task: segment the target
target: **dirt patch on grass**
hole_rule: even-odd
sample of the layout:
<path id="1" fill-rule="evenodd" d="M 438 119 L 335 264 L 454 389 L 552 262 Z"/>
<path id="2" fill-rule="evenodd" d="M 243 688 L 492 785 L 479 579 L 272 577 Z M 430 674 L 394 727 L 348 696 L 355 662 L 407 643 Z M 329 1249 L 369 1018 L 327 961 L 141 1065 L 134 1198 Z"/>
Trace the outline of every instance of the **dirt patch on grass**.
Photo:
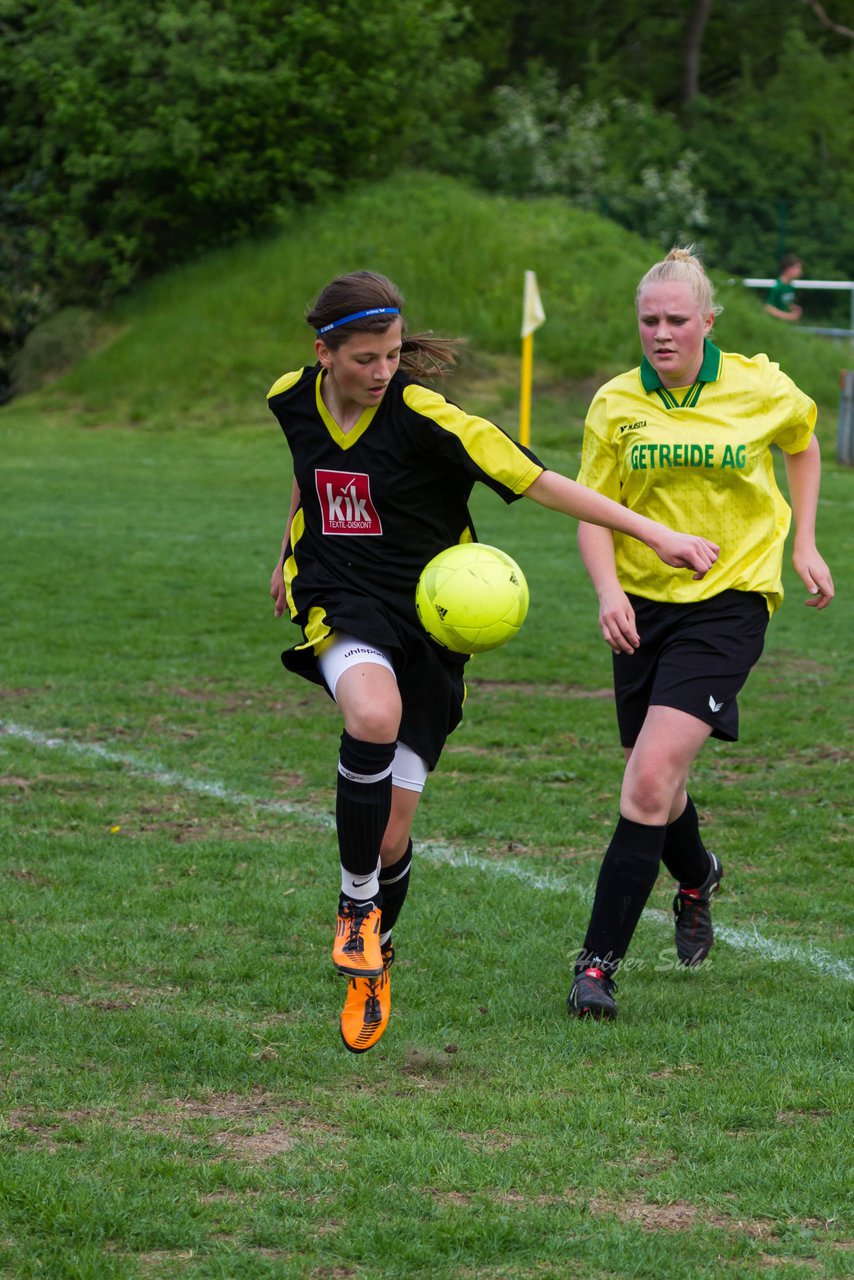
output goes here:
<path id="1" fill-rule="evenodd" d="M 0 779 L 0 788 L 6 788 L 26 792 L 31 785 L 31 780 L 13 775 L 3 775 Z"/>
<path id="2" fill-rule="evenodd" d="M 799 766 L 809 766 L 819 762 L 832 762 L 836 764 L 850 763 L 854 758 L 854 751 L 839 746 L 835 744 L 821 743 L 807 749 L 792 750 L 783 757 L 784 762 L 790 762 Z"/>
<path id="3" fill-rule="evenodd" d="M 469 689 L 488 696 L 495 695 L 503 697 L 508 694 L 519 694 L 530 697 L 564 698 L 579 700 L 605 700 L 613 698 L 613 690 L 609 688 L 592 689 L 579 685 L 556 683 L 544 684 L 536 682 L 491 680 L 478 678 L 467 678 L 466 684 Z"/>
<path id="4" fill-rule="evenodd" d="M 237 842 L 278 839 L 290 823 L 287 816 L 266 808 L 262 798 L 251 808 L 244 806 L 235 814 L 233 803 L 215 797 L 157 787 L 156 794 L 129 801 L 112 793 L 97 779 L 87 780 L 59 771 L 26 777 L 5 774 L 0 780 L 4 801 L 19 808 L 22 824 L 45 800 L 50 806 L 51 835 L 66 836 L 69 830 L 90 830 L 118 840 L 151 836 L 165 837 L 175 844 L 190 844 L 210 838 Z M 300 775 L 289 775 L 286 785 L 290 794 L 298 792 L 304 782 Z M 323 805 L 311 795 L 298 802 L 310 813 L 312 805 L 329 808 L 328 796 Z M 34 880 L 25 867 L 17 876 L 22 880 Z M 84 797 L 87 808 L 85 818 L 80 817 L 79 810 Z"/>
<path id="5" fill-rule="evenodd" d="M 196 1255 L 195 1249 L 173 1251 L 167 1250 L 158 1250 L 135 1254 L 124 1254 L 125 1257 L 132 1258 L 143 1271 L 143 1273 L 154 1271 L 172 1275 L 177 1274 L 174 1265 L 192 1260 Z"/>
<path id="6" fill-rule="evenodd" d="M 71 797 L 77 799 L 82 793 L 97 803 L 100 784 L 96 781 L 86 781 L 74 775 L 61 772 L 39 773 L 27 778 L 5 774 L 0 780 L 0 787 L 6 788 L 8 792 L 4 799 L 11 802 L 34 798 L 38 793 L 47 793 L 51 800 L 67 800 Z"/>
<path id="7" fill-rule="evenodd" d="M 698 1220 L 699 1214 L 697 1207 L 687 1202 L 678 1202 L 662 1205 L 651 1204 L 638 1198 L 632 1198 L 622 1201 L 602 1200 L 594 1198 L 588 1204 L 589 1212 L 595 1216 L 615 1216 L 622 1222 L 638 1223 L 644 1231 L 654 1232 L 661 1231 L 669 1232 L 687 1230 L 693 1227 Z"/>
<path id="8" fill-rule="evenodd" d="M 818 1259 L 800 1256 L 790 1256 L 762 1253 L 759 1255 L 758 1266 L 765 1268 L 788 1266 L 795 1266 L 816 1271 L 823 1270 L 823 1266 Z"/>
<path id="9" fill-rule="evenodd" d="M 632 1159 L 631 1163 L 636 1168 L 638 1177 L 644 1179 L 657 1176 L 677 1163 L 678 1157 L 674 1151 L 656 1155 L 643 1151 Z M 625 1160 L 617 1160 L 609 1162 L 614 1168 L 625 1168 Z"/>
<path id="10" fill-rule="evenodd" d="M 440 1050 L 409 1047 L 406 1052 L 403 1065 L 400 1069 L 402 1074 L 417 1087 L 428 1090 L 437 1090 L 443 1088 L 453 1069 L 458 1046 L 450 1044 Z"/>
<path id="11" fill-rule="evenodd" d="M 762 666 L 766 672 L 783 672 L 788 681 L 794 674 L 802 674 L 825 677 L 835 673 L 833 669 L 826 664 L 799 653 L 782 651 L 763 655 Z"/>
<path id="12" fill-rule="evenodd" d="M 657 1204 L 645 1201 L 642 1197 L 630 1196 L 623 1200 L 602 1197 L 592 1199 L 588 1204 L 589 1211 L 596 1216 L 615 1216 L 622 1222 L 638 1223 L 645 1232 L 677 1232 L 689 1230 L 696 1226 L 712 1226 L 732 1234 L 759 1240 L 771 1239 L 786 1230 L 830 1232 L 834 1225 L 834 1220 L 806 1219 L 791 1219 L 784 1221 L 765 1219 L 742 1219 L 711 1211 L 686 1201 Z M 800 1259 L 778 1259 L 779 1261 L 803 1261 Z"/>
<path id="13" fill-rule="evenodd" d="M 149 692 L 156 698 L 164 694 L 192 704 L 216 707 L 217 713 L 228 715 L 251 713 L 260 708 L 266 713 L 280 713 L 293 714 L 303 711 L 311 713 L 326 710 L 333 716 L 337 714 L 331 703 L 326 709 L 322 700 L 318 699 L 317 692 L 299 685 L 293 687 L 285 686 L 278 698 L 271 698 L 269 692 L 258 688 L 235 688 L 222 689 L 211 683 L 202 683 L 198 685 L 183 685 L 168 687 L 149 686 Z"/>
<path id="14" fill-rule="evenodd" d="M 186 1249 L 182 1250 L 152 1250 L 136 1253 L 125 1250 L 116 1250 L 114 1256 L 135 1264 L 141 1274 L 154 1280 L 172 1280 L 175 1276 L 192 1274 L 187 1264 L 196 1262 L 200 1265 L 208 1266 L 213 1256 L 207 1249 L 200 1251 Z M 292 1261 L 295 1255 L 289 1250 L 264 1247 L 244 1246 L 240 1253 L 241 1264 L 251 1264 L 254 1259 L 277 1264 L 284 1264 Z M 356 1272 L 346 1271 L 340 1275 L 355 1276 Z M 224 1237 L 230 1244 L 232 1237 Z M 264 1274 L 273 1274 L 265 1269 Z M 311 1275 L 319 1274 L 312 1271 Z"/>
<path id="15" fill-rule="evenodd" d="M 163 1102 L 161 1111 L 145 1113 L 144 1118 L 152 1120 L 152 1128 L 159 1128 L 158 1120 L 178 1117 L 182 1120 L 206 1120 L 211 1119 L 228 1121 L 253 1119 L 270 1114 L 274 1110 L 284 1106 L 301 1110 L 302 1103 L 285 1103 L 274 1095 L 259 1089 L 248 1094 L 216 1093 L 202 1099 L 194 1098 L 181 1098 L 169 1099 Z"/>
<path id="16" fill-rule="evenodd" d="M 775 1116 L 777 1123 L 785 1125 L 793 1125 L 806 1120 L 811 1121 L 819 1121 L 825 1118 L 832 1116 L 833 1113 L 828 1109 L 820 1110 L 808 1110 L 804 1111 L 796 1110 L 779 1111 Z"/>
<path id="17" fill-rule="evenodd" d="M 471 1194 L 430 1187 L 421 1188 L 422 1193 L 441 1203 L 453 1205 L 458 1207 L 467 1208 L 472 1204 L 475 1197 Z"/>
<path id="18" fill-rule="evenodd" d="M 50 878 L 43 875 L 28 868 L 8 868 L 4 874 L 8 877 L 40 888 L 52 886 L 53 882 Z"/>
<path id="19" fill-rule="evenodd" d="M 309 1114 L 303 1103 L 286 1101 L 259 1090 L 249 1095 L 217 1094 L 205 1099 L 170 1099 L 157 1111 L 149 1111 L 128 1119 L 110 1108 L 51 1113 L 48 1120 L 34 1108 L 20 1108 L 9 1113 L 3 1120 L 7 1129 L 22 1131 L 54 1154 L 63 1140 L 62 1131 L 64 1126 L 87 1127 L 107 1125 L 111 1128 L 166 1136 L 191 1142 L 202 1139 L 220 1146 L 226 1155 L 253 1164 L 266 1162 L 291 1151 L 300 1143 L 337 1132 L 334 1126 Z"/>
<path id="20" fill-rule="evenodd" d="M 200 1204 L 230 1204 L 241 1205 L 247 1200 L 256 1199 L 261 1193 L 259 1189 L 249 1189 L 238 1191 L 231 1188 L 222 1188 L 212 1192 L 199 1194 L 197 1198 Z M 296 1192 L 282 1198 L 295 1198 Z"/>
<path id="21" fill-rule="evenodd" d="M 177 845 L 211 838 L 240 842 L 252 839 L 273 839 L 281 836 L 284 823 L 282 816 L 260 817 L 257 810 L 241 820 L 229 814 L 202 816 L 167 816 L 159 806 L 143 806 L 135 814 L 132 810 L 118 818 L 116 823 L 125 837 L 156 834 L 168 837 Z"/>
<path id="22" fill-rule="evenodd" d="M 480 1133 L 474 1133 L 461 1131 L 458 1135 L 465 1143 L 480 1151 L 491 1152 L 505 1152 L 515 1145 L 525 1141 L 522 1135 L 508 1133 L 497 1129 L 491 1129 Z"/>
<path id="23" fill-rule="evenodd" d="M 184 686 L 166 687 L 162 691 L 165 695 L 200 704 L 219 702 L 221 696 L 215 689 L 205 686 L 194 688 L 188 688 Z"/>
<path id="24" fill-rule="evenodd" d="M 181 987 L 165 984 L 159 987 L 146 987 L 131 983 L 107 983 L 108 993 L 103 995 L 88 995 L 29 988 L 30 992 L 43 998 L 56 1001 L 63 1006 L 71 1008 L 80 1007 L 96 1008 L 105 1011 L 119 1011 L 130 1010 L 143 1005 L 159 1002 L 172 997 L 180 993 Z"/>
<path id="25" fill-rule="evenodd" d="M 624 1223 L 637 1225 L 643 1232 L 675 1234 L 706 1226 L 712 1226 L 733 1235 L 745 1236 L 758 1240 L 769 1240 L 787 1230 L 830 1232 L 834 1225 L 833 1220 L 804 1219 L 781 1222 L 774 1220 L 748 1220 L 713 1212 L 685 1200 L 659 1204 L 634 1195 L 620 1199 L 610 1196 L 598 1196 L 588 1200 L 580 1190 L 570 1187 L 559 1193 L 532 1194 L 486 1188 L 473 1193 L 427 1186 L 420 1189 L 423 1194 L 440 1203 L 469 1208 L 485 1198 L 496 1204 L 521 1210 L 533 1207 L 575 1206 L 595 1217 L 613 1217 Z M 801 1259 L 778 1258 L 777 1262 L 801 1261 Z M 836 1247 L 846 1248 L 844 1242 Z"/>
<path id="26" fill-rule="evenodd" d="M 265 1163 L 269 1160 L 292 1151 L 298 1142 L 298 1136 L 284 1131 L 276 1126 L 269 1130 L 251 1134 L 240 1134 L 228 1131 L 211 1135 L 217 1140 L 233 1155 L 251 1162 Z"/>
<path id="27" fill-rule="evenodd" d="M 161 1111 L 144 1113 L 132 1123 L 145 1131 L 187 1137 L 196 1136 L 189 1126 L 198 1121 L 214 1122 L 224 1127 L 205 1132 L 204 1137 L 222 1146 L 229 1155 L 253 1163 L 262 1163 L 289 1152 L 308 1139 L 335 1133 L 337 1128 L 308 1114 L 302 1103 L 287 1102 L 259 1090 L 249 1095 L 217 1094 L 207 1099 L 175 1099 L 167 1101 Z"/>
<path id="28" fill-rule="evenodd" d="M 253 840 L 271 840 L 281 838 L 283 831 L 289 830 L 289 817 L 266 809 L 262 800 L 253 808 L 245 806 L 236 814 L 231 803 L 227 805 L 216 797 L 208 797 L 182 791 L 158 791 L 156 798 L 150 797 L 131 806 L 123 805 L 119 808 L 113 800 L 105 833 L 118 840 L 154 836 L 163 837 L 175 844 L 192 844 L 200 840 L 217 839 L 237 843 Z M 312 800 L 308 799 L 304 803 L 306 812 L 310 812 Z M 97 817 L 92 825 L 105 831 Z M 105 801 L 101 800 L 99 805 L 103 809 Z"/>

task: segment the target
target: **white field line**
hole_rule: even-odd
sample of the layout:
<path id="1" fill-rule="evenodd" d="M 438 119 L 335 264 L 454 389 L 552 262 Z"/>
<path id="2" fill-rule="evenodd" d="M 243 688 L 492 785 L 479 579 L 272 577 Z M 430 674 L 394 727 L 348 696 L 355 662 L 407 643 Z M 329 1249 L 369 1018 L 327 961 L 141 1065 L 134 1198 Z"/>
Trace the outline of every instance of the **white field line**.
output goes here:
<path id="1" fill-rule="evenodd" d="M 32 745 L 122 766 L 131 775 L 150 781 L 218 799 L 228 804 L 281 814 L 322 828 L 334 829 L 333 816 L 291 802 L 264 798 L 232 790 L 222 783 L 200 780 L 141 759 L 131 753 L 114 750 L 97 743 L 84 743 L 61 737 L 54 737 L 10 722 L 0 722 L 0 736 L 25 741 Z M 476 855 L 462 848 L 433 841 L 417 843 L 419 857 L 456 868 L 477 870 L 495 878 L 510 878 L 536 890 L 571 894 L 592 903 L 593 889 L 556 872 L 539 873 L 511 860 L 495 860 Z M 854 983 L 854 966 L 818 948 L 811 942 L 800 944 L 773 940 L 762 935 L 757 929 L 741 930 L 715 922 L 715 938 L 739 950 L 755 952 L 767 960 L 796 963 L 831 977 Z M 649 907 L 643 914 L 646 919 L 672 927 L 672 915 Z"/>

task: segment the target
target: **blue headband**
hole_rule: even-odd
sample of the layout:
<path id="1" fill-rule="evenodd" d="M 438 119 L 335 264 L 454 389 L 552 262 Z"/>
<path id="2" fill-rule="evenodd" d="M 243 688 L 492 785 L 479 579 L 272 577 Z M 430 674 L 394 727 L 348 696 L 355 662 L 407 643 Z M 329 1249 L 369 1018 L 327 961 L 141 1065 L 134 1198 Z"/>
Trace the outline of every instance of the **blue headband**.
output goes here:
<path id="1" fill-rule="evenodd" d="M 348 315 L 324 326 L 316 331 L 318 337 L 331 330 L 360 319 L 373 316 L 382 315 L 400 315 L 400 310 L 396 307 L 380 307 L 361 311 Z"/>

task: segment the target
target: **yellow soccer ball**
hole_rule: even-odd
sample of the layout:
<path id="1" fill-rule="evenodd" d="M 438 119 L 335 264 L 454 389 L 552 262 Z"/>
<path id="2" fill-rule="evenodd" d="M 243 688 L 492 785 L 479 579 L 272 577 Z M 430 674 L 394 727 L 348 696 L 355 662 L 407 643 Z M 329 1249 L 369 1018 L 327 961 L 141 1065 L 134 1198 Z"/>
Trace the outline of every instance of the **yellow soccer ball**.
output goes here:
<path id="1" fill-rule="evenodd" d="M 445 549 L 426 565 L 418 581 L 415 600 L 418 616 L 426 631 L 440 644 L 456 653 L 471 654 L 483 652 L 500 646 L 517 634 L 525 619 L 529 603 L 529 590 L 524 576 L 516 561 L 499 549 L 483 543 L 462 543 Z"/>

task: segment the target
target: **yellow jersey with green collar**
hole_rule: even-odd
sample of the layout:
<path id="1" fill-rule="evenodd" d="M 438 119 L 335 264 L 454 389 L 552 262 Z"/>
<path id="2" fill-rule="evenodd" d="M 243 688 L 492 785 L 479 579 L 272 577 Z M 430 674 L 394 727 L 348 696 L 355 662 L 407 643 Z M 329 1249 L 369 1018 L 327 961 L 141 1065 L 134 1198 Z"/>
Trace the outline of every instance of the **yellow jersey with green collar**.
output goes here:
<path id="1" fill-rule="evenodd" d="M 792 455 L 807 448 L 816 422 L 816 405 L 764 353 L 751 357 L 722 352 L 706 339 L 703 362 L 696 382 L 690 387 L 668 390 L 648 361 L 606 383 L 593 398 L 586 423 L 579 481 L 628 507 L 680 531 L 703 535 L 720 545 L 720 558 L 702 580 L 696 582 L 688 572 L 670 569 L 646 545 L 621 533 L 613 533 L 618 574 L 624 590 L 654 600 L 685 603 L 708 598 L 728 589 L 763 593 L 772 614 L 782 601 L 782 557 L 792 513 L 776 483 L 771 444 Z"/>

